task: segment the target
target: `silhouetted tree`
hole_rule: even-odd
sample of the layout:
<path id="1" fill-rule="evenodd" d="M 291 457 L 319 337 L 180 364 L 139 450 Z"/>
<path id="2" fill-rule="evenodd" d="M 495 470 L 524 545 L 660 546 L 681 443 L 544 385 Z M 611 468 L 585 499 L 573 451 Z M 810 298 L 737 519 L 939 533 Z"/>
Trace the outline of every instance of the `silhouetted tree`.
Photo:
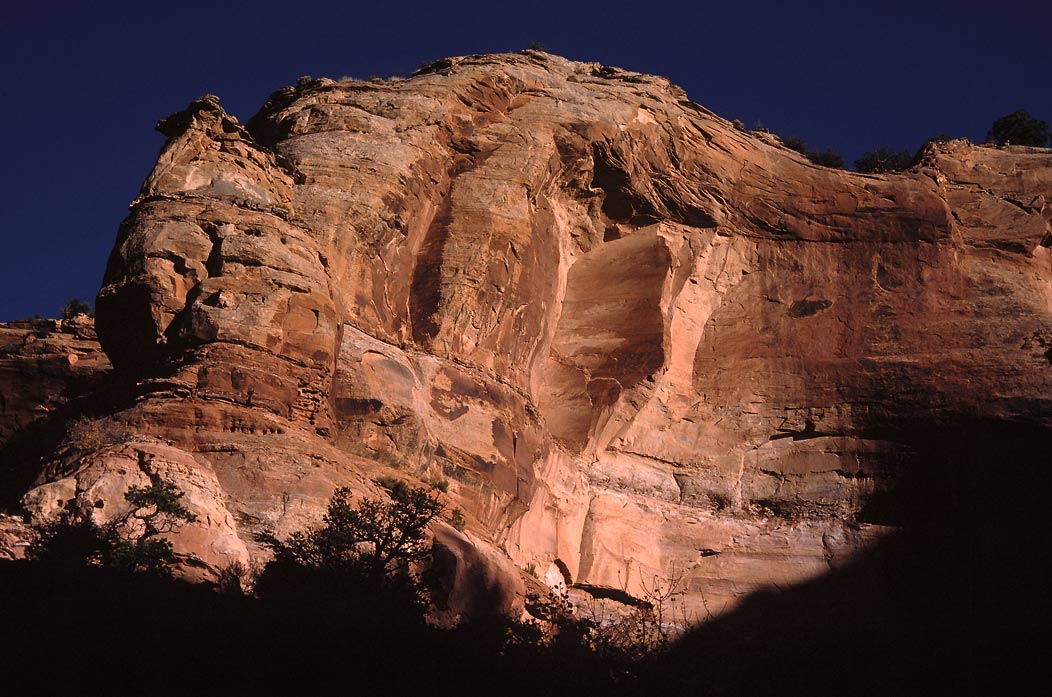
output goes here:
<path id="1" fill-rule="evenodd" d="M 60 315 L 62 319 L 67 320 L 71 319 L 79 314 L 92 314 L 92 307 L 87 303 L 78 298 L 73 298 L 60 308 Z"/>
<path id="2" fill-rule="evenodd" d="M 410 575 L 409 565 L 424 558 L 429 550 L 426 540 L 426 528 L 444 507 L 433 494 L 423 487 L 407 487 L 404 483 L 390 488 L 391 501 L 363 498 L 356 506 L 352 504 L 350 488 L 336 489 L 329 503 L 322 526 L 292 533 L 286 540 L 279 540 L 271 531 L 259 534 L 260 541 L 274 552 L 274 559 L 266 568 L 260 580 L 264 586 L 283 570 L 293 573 L 304 570 L 342 577 L 346 581 L 359 580 L 374 591 L 394 582 L 415 587 L 415 582 Z"/>
<path id="3" fill-rule="evenodd" d="M 196 516 L 188 510 L 182 500 L 186 494 L 173 484 L 164 480 L 158 474 L 152 473 L 148 475 L 151 483 L 148 487 L 131 486 L 125 494 L 125 499 L 133 505 L 132 509 L 120 519 L 125 524 L 131 521 L 137 521 L 145 529 L 140 538 L 151 538 L 161 534 L 173 531 L 175 527 L 185 522 L 196 522 Z"/>
<path id="4" fill-rule="evenodd" d="M 829 147 L 824 151 L 809 150 L 806 140 L 800 136 L 793 135 L 782 138 L 782 142 L 784 146 L 801 154 L 808 158 L 811 162 L 822 166 L 834 168 L 842 168 L 844 164 L 843 157 Z"/>
<path id="5" fill-rule="evenodd" d="M 855 162 L 856 171 L 864 173 L 879 173 L 901 171 L 906 169 L 913 165 L 915 156 L 906 150 L 896 150 L 886 147 L 882 147 L 877 150 L 864 152 Z"/>
<path id="6" fill-rule="evenodd" d="M 791 135 L 782 139 L 782 143 L 788 148 L 801 154 L 807 156 L 808 152 L 808 148 L 806 140 L 802 136 Z"/>
<path id="7" fill-rule="evenodd" d="M 34 525 L 35 538 L 26 549 L 26 558 L 35 561 L 72 566 L 85 566 L 102 564 L 107 555 L 108 550 L 118 541 L 109 525 L 100 526 L 94 523 L 90 516 L 83 516 L 68 510 L 63 510 L 56 519 Z"/>
<path id="8" fill-rule="evenodd" d="M 808 151 L 807 156 L 810 161 L 821 166 L 832 168 L 842 168 L 844 164 L 843 157 L 835 151 L 827 147 L 825 151 L 821 152 L 815 151 Z"/>
<path id="9" fill-rule="evenodd" d="M 1047 123 L 1032 116 L 1025 110 L 1017 110 L 994 121 L 987 135 L 987 140 L 1003 145 L 1009 144 L 1044 147 L 1049 139 L 1049 127 Z"/>

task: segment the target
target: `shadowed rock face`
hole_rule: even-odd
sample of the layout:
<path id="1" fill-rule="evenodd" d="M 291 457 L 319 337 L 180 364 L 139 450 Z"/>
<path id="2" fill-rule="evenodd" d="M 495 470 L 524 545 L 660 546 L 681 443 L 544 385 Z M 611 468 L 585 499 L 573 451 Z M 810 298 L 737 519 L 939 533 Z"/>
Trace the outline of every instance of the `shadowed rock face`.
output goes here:
<path id="1" fill-rule="evenodd" d="M 59 409 L 70 401 L 97 388 L 111 368 L 109 361 L 101 350 L 90 318 L 83 314 L 69 320 L 31 320 L 0 324 L 0 447 L 8 445 L 10 441 L 34 422 Z"/>
<path id="2" fill-rule="evenodd" d="M 800 581 L 834 567 L 900 519 L 866 505 L 897 489 L 911 469 L 925 466 L 917 445 L 929 429 L 982 420 L 1052 426 L 1052 156 L 1043 149 L 976 147 L 961 141 L 933 146 L 919 166 L 901 175 L 861 175 L 815 166 L 768 134 L 742 132 L 691 101 L 665 79 L 527 52 L 443 60 L 402 81 L 370 82 L 308 80 L 278 91 L 243 128 L 209 96 L 160 124 L 169 141 L 119 234 L 97 302 L 99 339 L 119 372 L 135 382 L 138 400 L 120 416 L 136 433 L 164 439 L 216 477 L 238 534 L 255 554 L 251 533 L 264 525 L 286 532 L 316 519 L 337 484 L 372 492 L 368 478 L 392 465 L 411 476 L 448 478 L 450 504 L 465 509 L 474 544 L 501 546 L 518 567 L 533 561 L 548 580 L 621 588 L 635 594 L 651 575 L 682 577 L 692 614 L 717 613 L 757 587 Z"/>

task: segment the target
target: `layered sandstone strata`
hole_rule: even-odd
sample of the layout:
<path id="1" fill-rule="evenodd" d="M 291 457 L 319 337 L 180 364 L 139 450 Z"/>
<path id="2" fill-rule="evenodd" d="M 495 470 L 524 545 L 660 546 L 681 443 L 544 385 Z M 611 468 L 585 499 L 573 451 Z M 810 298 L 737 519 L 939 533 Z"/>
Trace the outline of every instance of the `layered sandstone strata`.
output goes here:
<path id="1" fill-rule="evenodd" d="M 119 234 L 98 300 L 98 336 L 120 375 L 135 384 L 135 399 L 113 411 L 138 444 L 107 444 L 74 460 L 55 457 L 26 501 L 42 513 L 57 487 L 90 488 L 137 451 L 191 482 L 214 527 L 186 539 L 215 565 L 260 553 L 252 534 L 264 526 L 287 532 L 317 519 L 335 485 L 376 492 L 369 479 L 393 466 L 412 478 L 449 480 L 448 503 L 469 513 L 467 534 L 442 527 L 446 550 L 505 603 L 518 584 L 514 566 L 535 565 L 547 581 L 641 592 L 654 577 L 682 579 L 691 615 L 719 612 L 753 590 L 820 575 L 899 520 L 872 507 L 919 467 L 926 429 L 985 420 L 1052 426 L 1052 206 L 1052 158 L 1046 149 L 976 147 L 962 141 L 932 146 L 921 165 L 902 175 L 862 175 L 815 166 L 767 133 L 745 132 L 694 103 L 666 79 L 531 52 L 441 60 L 403 81 L 305 80 L 277 92 L 244 127 L 208 96 L 159 124 L 169 141 Z"/>

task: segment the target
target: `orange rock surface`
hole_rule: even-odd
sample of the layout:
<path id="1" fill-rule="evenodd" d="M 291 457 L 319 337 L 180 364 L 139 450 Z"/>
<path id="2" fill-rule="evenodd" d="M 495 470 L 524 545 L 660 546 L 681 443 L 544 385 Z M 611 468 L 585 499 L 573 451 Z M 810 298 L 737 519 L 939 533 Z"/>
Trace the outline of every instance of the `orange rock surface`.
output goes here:
<path id="1" fill-rule="evenodd" d="M 244 127 L 207 96 L 158 125 L 169 140 L 118 235 L 97 302 L 98 339 L 133 395 L 105 412 L 134 438 L 51 456 L 24 501 L 39 516 L 68 489 L 115 496 L 120 487 L 98 484 L 147 456 L 192 494 L 201 522 L 185 532 L 185 551 L 196 551 L 213 566 L 262 554 L 252 535 L 264 526 L 286 533 L 317 520 L 336 485 L 375 494 L 371 478 L 394 467 L 409 478 L 449 480 L 448 503 L 468 514 L 467 535 L 442 528 L 463 589 L 468 569 L 491 588 L 522 589 L 517 569 L 533 563 L 546 581 L 621 588 L 637 595 L 653 576 L 680 578 L 695 617 L 723 611 L 754 590 L 820 575 L 901 521 L 873 507 L 917 468 L 930 429 L 983 420 L 1052 427 L 1052 154 L 1043 149 L 977 147 L 961 140 L 933 145 L 915 169 L 895 175 L 865 175 L 815 166 L 768 133 L 744 132 L 700 106 L 663 78 L 531 52 L 442 60 L 403 81 L 305 80 L 277 92 Z"/>

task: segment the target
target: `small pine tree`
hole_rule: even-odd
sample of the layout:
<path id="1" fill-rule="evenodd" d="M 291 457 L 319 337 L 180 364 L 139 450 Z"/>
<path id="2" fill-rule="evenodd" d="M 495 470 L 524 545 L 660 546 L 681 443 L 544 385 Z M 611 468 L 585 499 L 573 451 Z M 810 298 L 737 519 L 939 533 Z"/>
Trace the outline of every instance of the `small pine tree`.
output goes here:
<path id="1" fill-rule="evenodd" d="M 131 486 L 125 494 L 125 499 L 135 507 L 124 517 L 122 522 L 138 521 L 144 528 L 141 538 L 150 538 L 173 531 L 175 527 L 185 522 L 196 522 L 196 516 L 188 510 L 182 501 L 185 495 L 179 488 L 154 473 L 149 473 L 151 484 L 147 487 Z"/>

